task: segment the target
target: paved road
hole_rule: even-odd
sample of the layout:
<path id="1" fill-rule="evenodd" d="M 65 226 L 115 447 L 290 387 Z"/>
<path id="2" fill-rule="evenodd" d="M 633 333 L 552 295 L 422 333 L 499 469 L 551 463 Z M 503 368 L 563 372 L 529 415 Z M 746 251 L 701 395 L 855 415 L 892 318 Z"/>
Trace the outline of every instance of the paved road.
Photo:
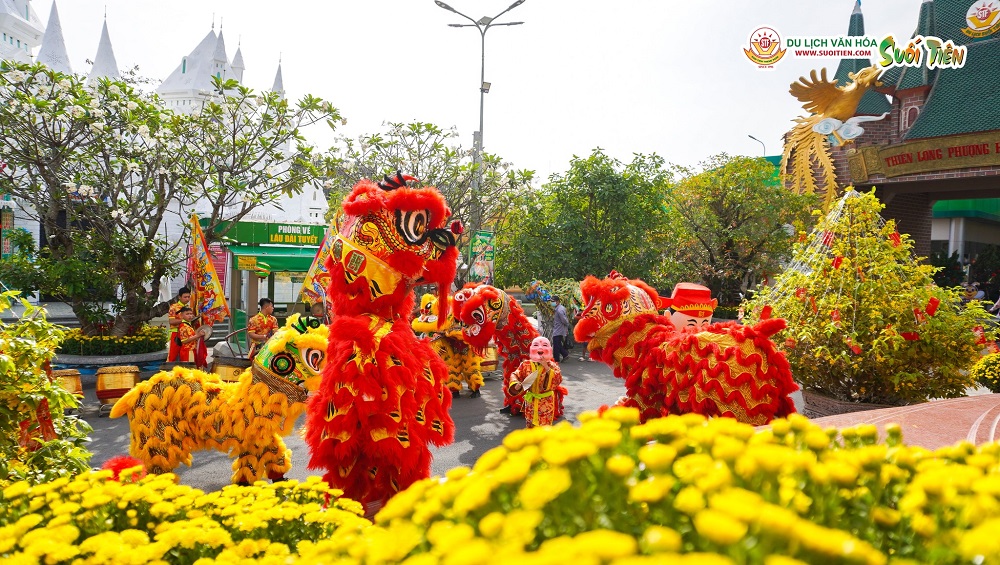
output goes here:
<path id="1" fill-rule="evenodd" d="M 483 452 L 500 444 L 503 437 L 510 432 L 524 426 L 523 416 L 512 417 L 498 412 L 502 404 L 501 382 L 498 371 L 488 378 L 480 398 L 470 399 L 466 390 L 460 398 L 454 399 L 451 413 L 456 425 L 455 440 L 453 444 L 434 451 L 432 474 L 442 475 L 449 469 L 462 465 L 471 466 Z M 573 357 L 563 363 L 564 385 L 569 391 L 565 401 L 565 419 L 575 423 L 579 413 L 615 402 L 624 392 L 623 382 L 612 376 L 610 368 L 602 363 L 579 361 L 579 346 L 572 351 Z M 93 452 L 92 466 L 97 467 L 111 457 L 128 453 L 129 433 L 127 418 L 112 419 L 97 416 L 96 377 L 84 375 L 83 380 L 85 398 L 81 415 L 94 429 L 89 449 Z M 181 466 L 177 471 L 182 483 L 207 491 L 216 490 L 229 483 L 231 472 L 231 460 L 224 454 L 213 451 L 201 451 L 194 454 L 192 467 Z M 307 470 L 308 448 L 299 436 L 305 416 L 297 422 L 296 430 L 284 440 L 293 452 L 293 467 L 287 477 L 301 480 L 312 474 L 323 474 Z"/>

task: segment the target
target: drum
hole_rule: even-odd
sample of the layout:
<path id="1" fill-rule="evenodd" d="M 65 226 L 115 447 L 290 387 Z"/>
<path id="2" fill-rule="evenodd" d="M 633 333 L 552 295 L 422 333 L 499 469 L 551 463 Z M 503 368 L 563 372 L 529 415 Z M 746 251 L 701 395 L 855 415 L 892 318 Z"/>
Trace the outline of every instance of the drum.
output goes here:
<path id="1" fill-rule="evenodd" d="M 210 372 L 218 375 L 221 380 L 232 382 L 238 381 L 243 371 L 252 365 L 252 360 L 240 357 L 214 356 Z"/>
<path id="2" fill-rule="evenodd" d="M 82 398 L 83 392 L 80 372 L 76 369 L 62 369 L 52 371 L 52 379 L 57 382 L 70 393 Z"/>
<path id="3" fill-rule="evenodd" d="M 96 395 L 100 403 L 98 414 L 99 417 L 104 415 L 105 411 L 109 412 L 115 403 L 138 383 L 140 370 L 138 366 L 115 366 L 103 367 L 97 370 Z"/>

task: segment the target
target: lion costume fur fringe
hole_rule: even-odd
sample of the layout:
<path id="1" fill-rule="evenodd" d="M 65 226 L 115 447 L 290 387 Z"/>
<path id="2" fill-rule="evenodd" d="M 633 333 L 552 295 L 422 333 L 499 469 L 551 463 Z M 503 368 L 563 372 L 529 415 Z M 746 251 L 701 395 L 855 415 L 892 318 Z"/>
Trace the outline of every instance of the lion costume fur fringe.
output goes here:
<path id="1" fill-rule="evenodd" d="M 625 380 L 626 395 L 618 404 L 639 408 L 643 420 L 674 414 L 693 412 L 708 416 L 727 416 L 752 425 L 761 425 L 796 412 L 789 395 L 799 388 L 792 379 L 788 361 L 769 338 L 786 327 L 784 319 L 766 319 L 753 326 L 740 326 L 734 322 L 716 323 L 700 331 L 682 330 L 674 327 L 669 318 L 658 313 L 659 295 L 641 280 L 630 280 L 613 271 L 605 280 L 589 276 L 580 284 L 587 306 L 574 332 L 577 341 L 586 341 L 591 356 L 610 365 L 616 377 Z"/>
<path id="2" fill-rule="evenodd" d="M 292 315 L 283 328 L 279 329 L 236 382 L 222 382 L 217 375 L 176 366 L 171 372 L 161 372 L 136 386 L 115 404 L 110 415 L 113 419 L 128 414 L 130 431 L 130 452 L 152 473 L 169 473 L 181 463 L 191 466 L 193 450 L 213 449 L 225 452 L 234 457 L 232 483 L 251 483 L 264 478 L 279 479 L 291 468 L 291 453 L 281 438 L 290 433 L 298 416 L 305 410 L 307 393 L 318 387 L 327 345 L 328 329 L 315 318 Z"/>

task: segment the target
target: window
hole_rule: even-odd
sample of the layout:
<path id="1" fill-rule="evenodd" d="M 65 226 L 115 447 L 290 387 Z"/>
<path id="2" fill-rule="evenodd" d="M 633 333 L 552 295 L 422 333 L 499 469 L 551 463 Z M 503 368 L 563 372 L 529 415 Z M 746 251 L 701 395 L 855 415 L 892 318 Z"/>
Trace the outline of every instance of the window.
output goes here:
<path id="1" fill-rule="evenodd" d="M 185 56 L 182 60 L 182 74 L 186 73 L 186 58 Z"/>

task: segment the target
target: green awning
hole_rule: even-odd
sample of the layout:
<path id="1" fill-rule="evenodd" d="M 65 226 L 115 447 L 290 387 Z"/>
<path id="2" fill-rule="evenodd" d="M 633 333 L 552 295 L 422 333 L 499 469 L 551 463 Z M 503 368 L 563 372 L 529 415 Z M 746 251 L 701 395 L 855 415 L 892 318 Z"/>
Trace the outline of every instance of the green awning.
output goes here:
<path id="1" fill-rule="evenodd" d="M 1000 199 L 968 199 L 966 200 L 953 200 L 939 201 L 935 203 L 932 209 L 932 214 L 933 218 L 942 218 L 963 217 L 984 219 L 996 222 L 1000 222 Z"/>
<path id="2" fill-rule="evenodd" d="M 267 263 L 269 269 L 273 272 L 304 272 L 308 271 L 320 246 L 300 246 L 294 247 L 258 245 L 244 245 L 242 246 L 231 246 L 227 249 L 236 257 L 233 267 L 237 269 L 240 261 L 238 257 L 255 257 L 257 262 Z"/>

